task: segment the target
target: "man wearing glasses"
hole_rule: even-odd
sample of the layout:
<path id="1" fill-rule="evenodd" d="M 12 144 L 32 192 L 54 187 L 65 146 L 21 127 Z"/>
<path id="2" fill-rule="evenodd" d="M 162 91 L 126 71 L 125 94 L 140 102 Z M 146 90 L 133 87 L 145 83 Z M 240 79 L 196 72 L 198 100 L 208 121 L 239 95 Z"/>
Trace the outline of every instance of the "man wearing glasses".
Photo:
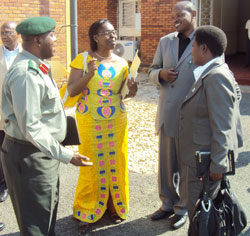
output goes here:
<path id="1" fill-rule="evenodd" d="M 5 75 L 13 62 L 18 53 L 20 52 L 22 48 L 20 43 L 18 42 L 19 38 L 19 36 L 15 30 L 16 26 L 16 22 L 5 22 L 1 27 L 1 35 L 2 45 L 0 49 L 0 72 L 1 70 L 0 77 L 0 105 L 1 103 L 1 89 L 2 85 Z M 6 200 L 8 195 L 8 191 L 6 185 L 5 179 L 3 173 L 1 162 L 0 163 L 0 202 L 2 202 Z M 2 130 L 3 122 L 0 115 L 0 145 L 1 147 L 4 137 L 4 131 Z M 0 107 L 1 109 L 1 104 Z"/>
<path id="2" fill-rule="evenodd" d="M 0 48 L 0 72 L 1 70 L 0 77 L 0 110 L 1 108 L 1 90 L 3 82 L 5 75 L 13 62 L 18 53 L 22 50 L 21 44 L 19 42 L 19 36 L 16 31 L 16 23 L 14 22 L 6 22 L 2 24 L 1 29 L 1 35 L 2 45 Z M 8 196 L 8 191 L 5 180 L 2 167 L 1 160 L 0 161 L 0 202 L 2 202 L 6 200 Z M 2 128 L 3 126 L 3 122 L 1 114 L 0 116 L 0 146 L 2 146 L 5 134 Z M 0 232 L 4 227 L 4 223 L 0 223 Z"/>

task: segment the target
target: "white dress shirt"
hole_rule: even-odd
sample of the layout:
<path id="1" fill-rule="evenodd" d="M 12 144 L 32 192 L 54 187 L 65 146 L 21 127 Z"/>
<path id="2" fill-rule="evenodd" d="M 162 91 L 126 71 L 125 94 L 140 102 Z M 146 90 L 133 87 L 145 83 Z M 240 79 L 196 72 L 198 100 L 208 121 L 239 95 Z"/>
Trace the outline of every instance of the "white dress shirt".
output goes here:
<path id="1" fill-rule="evenodd" d="M 11 51 L 7 49 L 3 44 L 2 47 L 3 45 L 5 59 L 6 61 L 7 69 L 11 68 L 10 67 L 17 55 L 22 49 L 21 45 L 19 42 L 18 45 L 19 46 L 15 47 L 17 48 Z"/>
<path id="2" fill-rule="evenodd" d="M 202 66 L 197 67 L 193 72 L 194 73 L 195 81 L 197 81 L 205 70 L 219 57 L 214 58 L 212 59 Z"/>

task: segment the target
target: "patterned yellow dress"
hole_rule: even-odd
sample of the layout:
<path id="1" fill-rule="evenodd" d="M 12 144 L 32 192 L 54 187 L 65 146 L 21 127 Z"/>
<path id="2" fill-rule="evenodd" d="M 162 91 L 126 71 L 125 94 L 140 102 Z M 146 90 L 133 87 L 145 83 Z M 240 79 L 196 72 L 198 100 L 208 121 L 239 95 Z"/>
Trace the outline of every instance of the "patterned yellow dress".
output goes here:
<path id="1" fill-rule="evenodd" d="M 87 88 L 83 91 L 83 95 L 77 105 L 76 112 L 76 116 L 81 139 L 81 145 L 79 145 L 79 152 L 84 155 L 88 156 L 93 163 L 92 167 L 81 167 L 78 180 L 73 207 L 73 216 L 81 221 L 93 223 L 99 220 L 104 213 L 107 207 L 107 203 L 110 193 L 112 196 L 113 202 L 116 212 L 122 219 L 126 219 L 128 208 L 129 197 L 128 182 L 127 155 L 128 130 L 127 127 L 127 114 L 119 92 L 122 83 L 126 78 L 128 74 L 128 65 L 126 61 L 122 59 L 119 63 L 113 64 L 102 64 L 96 60 L 98 68 L 95 74 L 88 83 Z M 71 67 L 79 69 L 83 69 L 83 55 L 79 54 L 71 63 Z M 87 63 L 93 58 L 88 54 Z"/>

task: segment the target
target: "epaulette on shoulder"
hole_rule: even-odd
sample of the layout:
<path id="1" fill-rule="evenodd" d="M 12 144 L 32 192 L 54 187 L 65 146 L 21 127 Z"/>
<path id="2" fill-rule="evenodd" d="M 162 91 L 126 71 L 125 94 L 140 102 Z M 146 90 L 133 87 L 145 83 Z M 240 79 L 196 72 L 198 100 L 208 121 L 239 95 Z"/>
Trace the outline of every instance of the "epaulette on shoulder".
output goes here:
<path id="1" fill-rule="evenodd" d="M 28 70 L 32 70 L 38 73 L 39 73 L 39 67 L 37 63 L 33 60 L 30 59 L 28 63 Z"/>

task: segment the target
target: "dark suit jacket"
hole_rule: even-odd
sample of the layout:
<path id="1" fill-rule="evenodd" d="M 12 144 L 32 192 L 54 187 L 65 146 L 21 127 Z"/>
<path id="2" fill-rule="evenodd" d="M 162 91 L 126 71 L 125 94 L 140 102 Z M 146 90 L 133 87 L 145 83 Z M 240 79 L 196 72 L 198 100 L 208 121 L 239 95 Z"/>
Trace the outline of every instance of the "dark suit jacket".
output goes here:
<path id="1" fill-rule="evenodd" d="M 195 151 L 207 149 L 211 150 L 211 160 L 210 171 L 214 173 L 224 173 L 228 171 L 228 150 L 237 150 L 238 146 L 237 129 L 240 125 L 239 114 L 239 102 L 237 99 L 235 85 L 235 80 L 232 73 L 224 62 L 219 58 L 207 68 L 190 90 L 182 105 L 180 115 L 179 139 L 180 149 L 180 155 L 183 162 L 190 167 L 195 167 Z"/>

